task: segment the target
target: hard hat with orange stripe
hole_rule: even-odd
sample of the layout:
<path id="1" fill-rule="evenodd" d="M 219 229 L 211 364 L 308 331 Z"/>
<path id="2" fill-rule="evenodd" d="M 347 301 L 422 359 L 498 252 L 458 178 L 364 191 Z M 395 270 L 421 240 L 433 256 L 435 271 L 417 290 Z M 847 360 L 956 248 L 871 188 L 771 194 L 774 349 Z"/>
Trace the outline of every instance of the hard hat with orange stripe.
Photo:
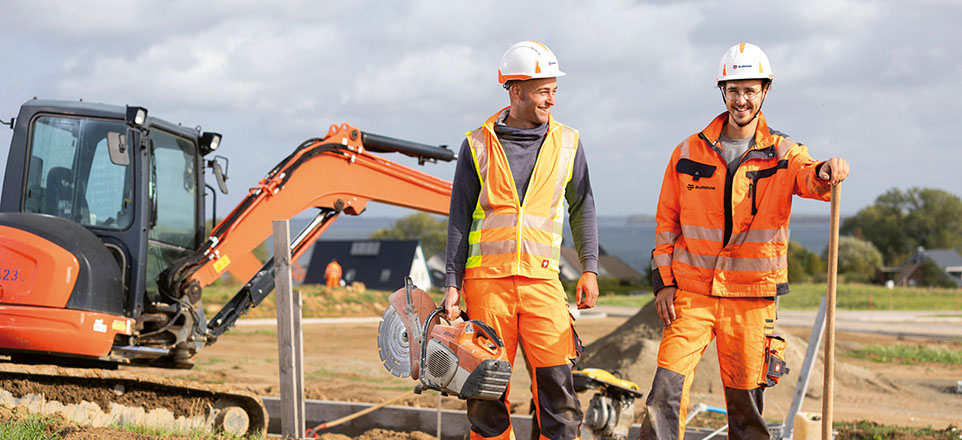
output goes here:
<path id="1" fill-rule="evenodd" d="M 750 43 L 741 43 L 733 46 L 726 51 L 721 58 L 716 79 L 716 85 L 724 81 L 751 79 L 760 79 L 772 81 L 774 77 L 772 68 L 767 56 L 758 46 Z"/>
<path id="2" fill-rule="evenodd" d="M 521 41 L 511 46 L 503 55 L 498 70 L 499 83 L 503 84 L 512 80 L 524 80 L 538 78 L 564 77 L 565 73 L 560 71 L 557 58 L 551 50 L 543 44 L 535 41 Z"/>

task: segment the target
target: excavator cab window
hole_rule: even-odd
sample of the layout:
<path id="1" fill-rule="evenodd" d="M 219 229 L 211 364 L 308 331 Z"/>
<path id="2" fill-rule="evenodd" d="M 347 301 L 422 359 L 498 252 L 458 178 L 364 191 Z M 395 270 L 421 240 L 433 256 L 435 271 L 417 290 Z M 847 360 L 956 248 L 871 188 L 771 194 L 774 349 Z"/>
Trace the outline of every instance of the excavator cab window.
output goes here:
<path id="1" fill-rule="evenodd" d="M 102 120 L 57 116 L 41 116 L 33 122 L 31 133 L 31 148 L 23 206 L 25 212 L 48 214 L 74 221 L 83 225 L 109 229 L 125 229 L 131 225 L 133 167 L 112 163 L 108 149 L 108 133 L 124 133 L 126 129 L 123 123 Z"/>
<path id="2" fill-rule="evenodd" d="M 150 142 L 150 192 L 151 202 L 154 207 L 153 223 L 148 233 L 147 268 L 147 291 L 151 299 L 156 299 L 156 279 L 160 272 L 176 260 L 187 255 L 199 246 L 198 239 L 198 192 L 199 188 L 197 147 L 195 143 L 185 138 L 155 128 L 147 135 Z"/>

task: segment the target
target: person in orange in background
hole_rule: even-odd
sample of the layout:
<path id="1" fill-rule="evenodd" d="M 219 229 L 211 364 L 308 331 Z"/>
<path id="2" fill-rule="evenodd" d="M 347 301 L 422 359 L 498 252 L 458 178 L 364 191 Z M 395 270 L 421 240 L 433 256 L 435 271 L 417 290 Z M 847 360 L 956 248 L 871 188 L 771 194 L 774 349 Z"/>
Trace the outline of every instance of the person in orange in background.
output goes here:
<path id="1" fill-rule="evenodd" d="M 537 410 L 534 416 L 543 438 L 570 440 L 579 438 L 583 412 L 574 389 L 571 367 L 581 351 L 565 293 L 558 277 L 564 215 L 564 201 L 568 202 L 569 223 L 584 271 L 575 290 L 579 309 L 594 307 L 598 295 L 597 276 L 598 244 L 595 211 L 584 150 L 576 130 L 554 120 L 549 111 L 554 104 L 558 77 L 562 76 L 556 56 L 543 44 L 525 40 L 510 47 L 500 60 L 499 81 L 508 93 L 510 106 L 497 111 L 463 140 L 453 182 L 447 240 L 445 296 L 442 301 L 448 319 L 458 318 L 462 290 L 468 316 L 492 326 L 503 341 L 512 365 L 520 342 L 532 373 L 532 392 Z M 514 439 L 506 393 L 500 400 L 467 400 L 467 414 L 471 424 L 470 439 Z"/>
<path id="2" fill-rule="evenodd" d="M 763 390 L 776 384 L 787 369 L 784 359 L 785 340 L 774 334 L 776 296 L 788 294 L 787 253 L 792 195 L 829 201 L 831 185 L 839 184 L 849 175 L 849 165 L 842 157 L 820 162 L 811 158 L 807 147 L 770 128 L 760 110 L 775 77 L 767 56 L 755 45 L 744 43 L 731 47 L 721 58 L 716 81 L 727 109 L 701 131 L 686 138 L 674 150 L 665 173 L 657 209 L 656 246 L 652 253 L 653 286 L 657 312 L 664 324 L 656 371 L 646 404 L 648 411 L 641 428 L 641 439 L 681 439 L 684 434 L 690 388 L 696 366 L 707 345 L 716 338 L 719 366 L 727 404 L 728 439 L 770 439 L 770 435 L 763 413 Z"/>
<path id="3" fill-rule="evenodd" d="M 332 259 L 330 263 L 327 265 L 325 270 L 326 284 L 327 287 L 339 287 L 341 282 L 342 269 L 336 259 Z"/>

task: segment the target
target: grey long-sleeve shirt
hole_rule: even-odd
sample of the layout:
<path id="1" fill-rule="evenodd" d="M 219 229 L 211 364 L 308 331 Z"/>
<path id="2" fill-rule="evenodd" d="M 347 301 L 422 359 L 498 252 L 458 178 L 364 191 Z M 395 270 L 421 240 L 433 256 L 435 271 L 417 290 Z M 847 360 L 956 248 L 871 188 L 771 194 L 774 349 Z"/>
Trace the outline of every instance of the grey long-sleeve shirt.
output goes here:
<path id="1" fill-rule="evenodd" d="M 461 288 L 468 250 L 468 239 L 474 210 L 478 202 L 481 186 L 477 171 L 473 163 L 470 146 L 466 139 L 462 142 L 454 178 L 450 204 L 446 254 L 446 285 Z M 565 197 L 568 203 L 569 223 L 583 270 L 598 273 L 598 237 L 595 210 L 584 149 L 579 140 L 573 166 L 572 176 L 565 190 Z M 495 131 L 507 158 L 518 193 L 519 200 L 523 201 L 539 152 L 544 141 L 548 126 L 547 122 L 531 129 L 522 129 L 508 126 L 503 123 L 507 110 L 497 117 Z"/>

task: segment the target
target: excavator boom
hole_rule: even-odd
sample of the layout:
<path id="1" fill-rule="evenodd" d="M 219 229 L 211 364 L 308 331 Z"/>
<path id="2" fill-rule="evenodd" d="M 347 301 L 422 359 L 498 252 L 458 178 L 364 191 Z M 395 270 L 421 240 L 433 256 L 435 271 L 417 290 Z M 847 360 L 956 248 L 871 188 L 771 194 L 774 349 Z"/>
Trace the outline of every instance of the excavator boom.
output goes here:
<path id="1" fill-rule="evenodd" d="M 310 207 L 320 209 L 314 220 L 292 242 L 292 260 L 300 257 L 341 213 L 359 216 L 370 200 L 447 216 L 451 187 L 449 182 L 369 153 L 365 142 L 371 143 L 378 152 L 394 151 L 416 157 L 422 162 L 441 160 L 448 161 L 456 158 L 451 150 L 363 132 L 347 124 L 332 125 L 324 138 L 305 141 L 295 151 L 276 166 L 251 190 L 243 201 L 214 228 L 209 239 L 193 257 L 163 273 L 161 287 L 174 297 L 191 296 L 223 275 L 236 260 L 243 258 L 270 235 L 272 220 L 291 218 Z M 208 324 L 207 344 L 212 343 L 251 307 L 258 305 L 273 289 L 273 261 L 269 260 L 255 273 L 249 274 L 250 280 Z"/>

